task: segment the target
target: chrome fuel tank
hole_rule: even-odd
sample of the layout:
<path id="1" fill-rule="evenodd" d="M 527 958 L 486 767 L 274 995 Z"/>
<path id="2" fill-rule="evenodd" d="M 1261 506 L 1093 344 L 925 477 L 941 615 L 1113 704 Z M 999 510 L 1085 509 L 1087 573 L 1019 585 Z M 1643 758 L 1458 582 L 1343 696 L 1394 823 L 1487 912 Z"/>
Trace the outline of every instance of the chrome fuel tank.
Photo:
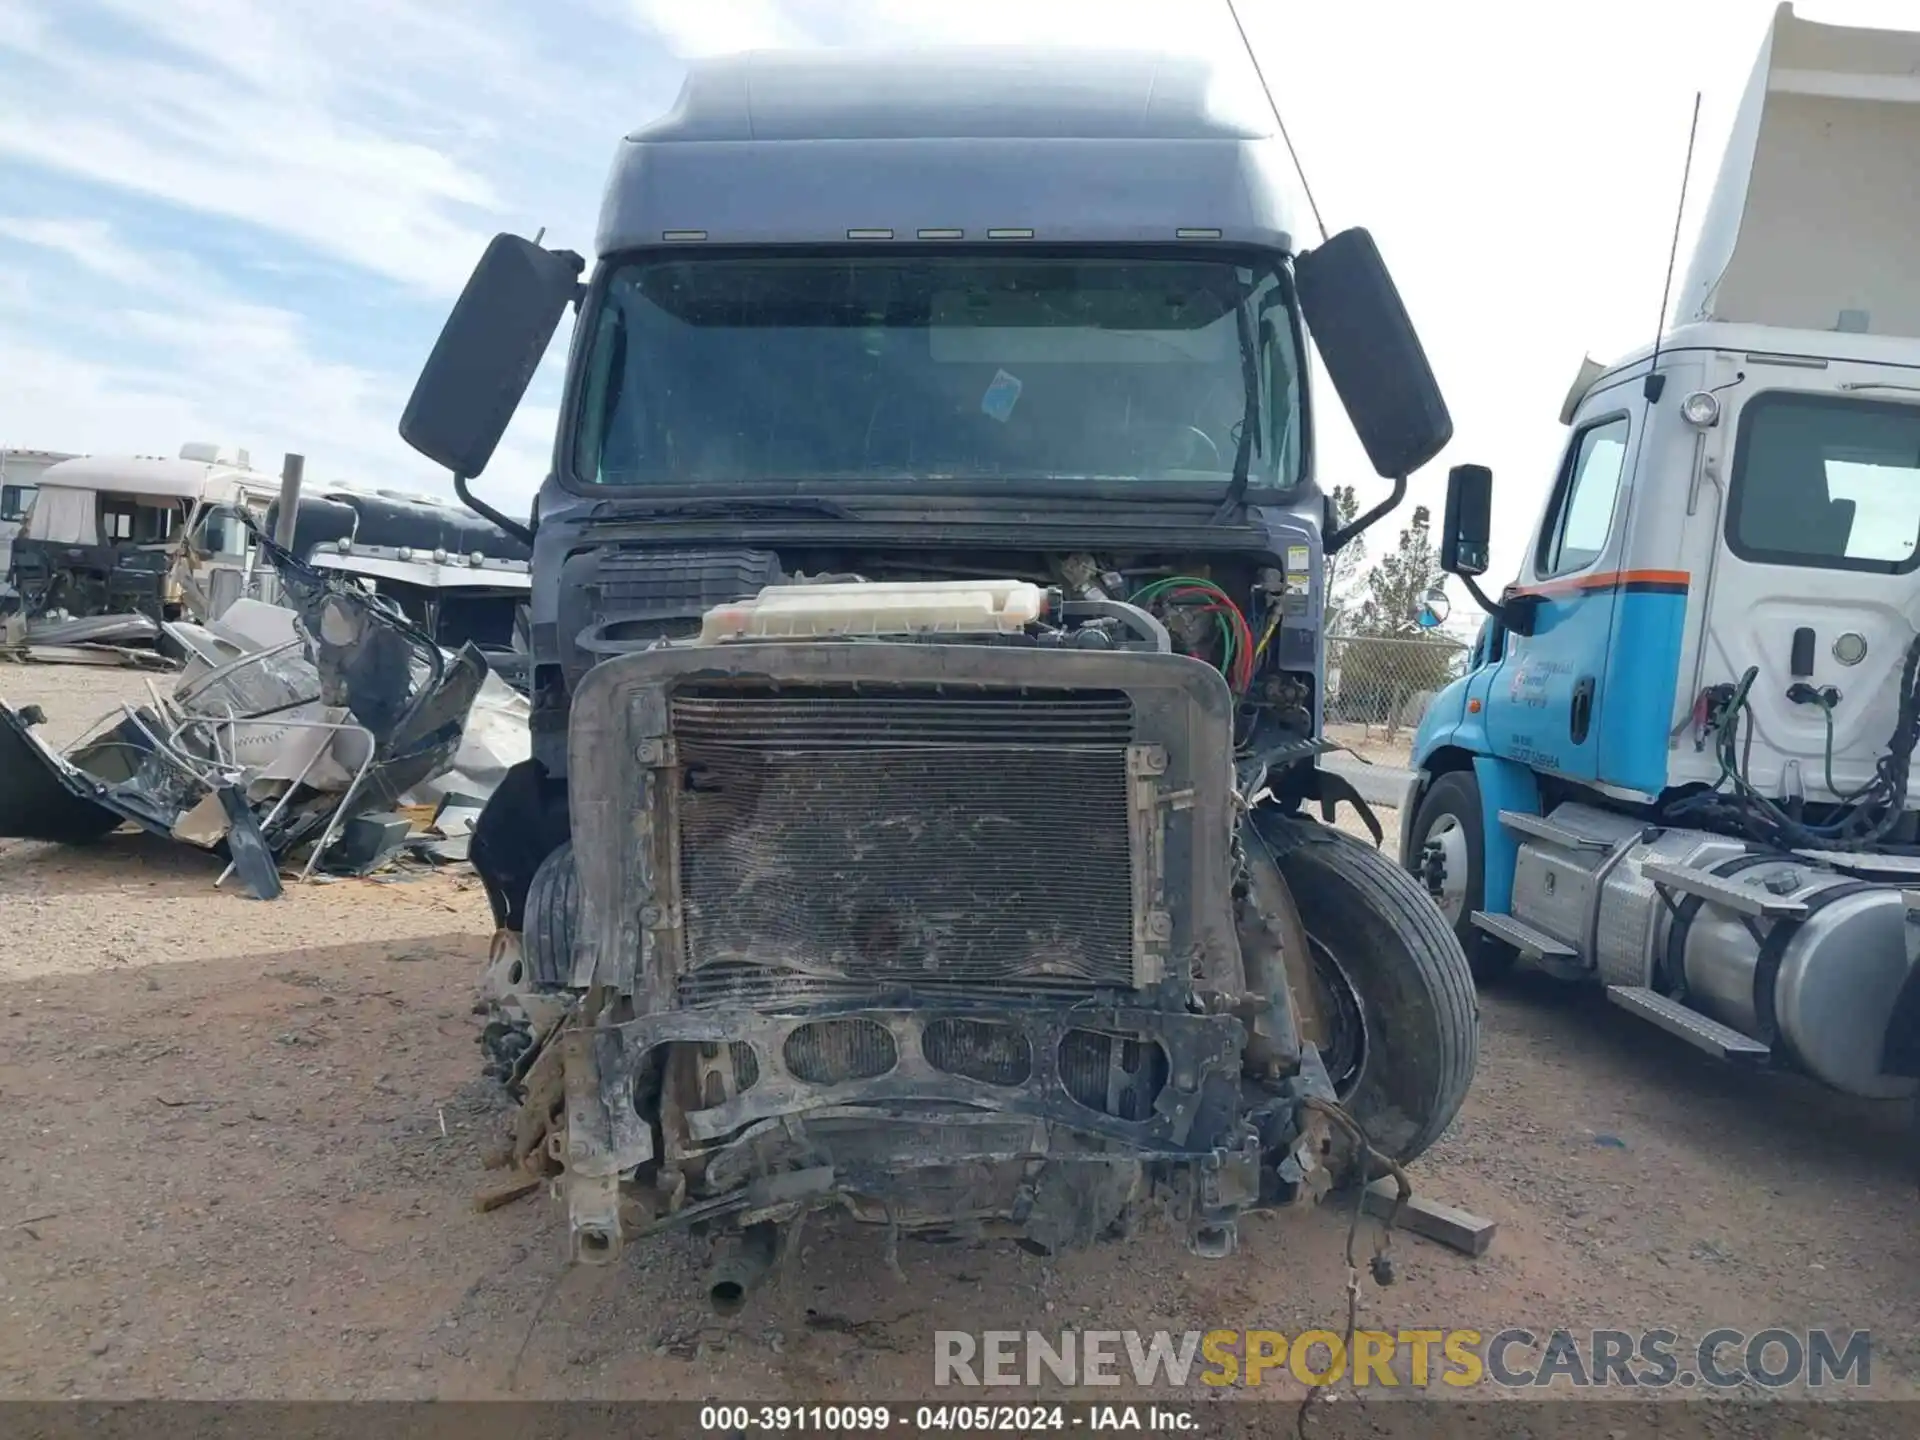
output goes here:
<path id="1" fill-rule="evenodd" d="M 1872 1098 L 1893 1098 L 1914 1092 L 1915 1081 L 1880 1075 L 1880 1053 L 1889 1015 L 1912 962 L 1914 928 L 1900 887 L 1863 881 L 1792 858 L 1759 861 L 1727 879 L 1806 906 L 1804 918 L 1772 920 L 1750 929 L 1747 919 L 1711 905 L 1702 906 L 1684 930 L 1682 952 L 1688 1004 L 1758 1040 L 1778 1039 L 1809 1073 L 1840 1091 Z"/>

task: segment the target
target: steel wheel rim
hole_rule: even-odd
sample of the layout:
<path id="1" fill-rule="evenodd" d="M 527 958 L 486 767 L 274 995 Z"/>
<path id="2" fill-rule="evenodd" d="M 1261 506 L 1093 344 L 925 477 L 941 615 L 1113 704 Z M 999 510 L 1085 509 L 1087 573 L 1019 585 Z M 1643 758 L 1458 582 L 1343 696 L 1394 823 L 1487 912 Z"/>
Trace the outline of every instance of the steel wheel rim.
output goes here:
<path id="1" fill-rule="evenodd" d="M 1356 987 L 1331 949 L 1316 937 L 1308 935 L 1314 981 L 1328 1033 L 1320 1057 L 1337 1096 L 1344 1102 L 1357 1088 L 1364 1073 L 1370 1046 L 1365 1010 Z"/>
<path id="2" fill-rule="evenodd" d="M 1428 827 L 1419 852 L 1423 883 L 1451 926 L 1457 928 L 1463 919 L 1470 860 L 1466 830 L 1455 815 L 1443 813 Z M 1437 890 L 1426 878 L 1429 848 L 1438 844 L 1441 854 L 1441 879 Z"/>

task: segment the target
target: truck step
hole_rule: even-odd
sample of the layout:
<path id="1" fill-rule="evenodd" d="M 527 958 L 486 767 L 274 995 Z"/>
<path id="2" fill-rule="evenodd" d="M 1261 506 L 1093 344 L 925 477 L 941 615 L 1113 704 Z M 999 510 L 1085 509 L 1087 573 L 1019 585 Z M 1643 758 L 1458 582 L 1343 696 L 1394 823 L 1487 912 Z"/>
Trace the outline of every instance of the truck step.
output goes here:
<path id="1" fill-rule="evenodd" d="M 1807 914 L 1805 902 L 1785 898 L 1688 867 L 1650 861 L 1641 868 L 1644 876 L 1656 884 L 1693 896 L 1736 913 L 1758 918 L 1801 919 Z"/>
<path id="2" fill-rule="evenodd" d="M 1499 822 L 1506 829 L 1572 850 L 1607 851 L 1613 847 L 1612 841 L 1585 835 L 1545 818 L 1519 811 L 1503 810 L 1498 813 Z"/>
<path id="3" fill-rule="evenodd" d="M 1702 1051 L 1724 1061 L 1748 1064 L 1764 1061 L 1770 1054 L 1769 1047 L 1721 1023 L 1647 987 L 1609 985 L 1607 989 L 1608 999 L 1617 1006 L 1653 1024 Z"/>
<path id="4" fill-rule="evenodd" d="M 1476 911 L 1470 916 L 1473 926 L 1511 946 L 1525 957 L 1536 960 L 1576 961 L 1579 952 L 1562 942 L 1510 916 Z"/>
<path id="5" fill-rule="evenodd" d="M 1792 852 L 1795 856 L 1863 879 L 1912 884 L 1920 877 L 1920 856 L 1904 855 L 1878 855 L 1853 852 L 1836 852 L 1813 849 L 1797 849 Z"/>

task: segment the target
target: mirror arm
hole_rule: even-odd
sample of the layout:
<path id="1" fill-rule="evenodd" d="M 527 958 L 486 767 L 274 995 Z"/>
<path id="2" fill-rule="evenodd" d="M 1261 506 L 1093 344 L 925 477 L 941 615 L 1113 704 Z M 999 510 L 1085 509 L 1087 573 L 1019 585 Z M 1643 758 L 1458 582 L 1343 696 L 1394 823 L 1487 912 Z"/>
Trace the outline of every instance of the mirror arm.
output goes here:
<path id="1" fill-rule="evenodd" d="M 1408 485 L 1407 476 L 1394 478 L 1392 491 L 1386 500 L 1356 518 L 1350 523 L 1331 532 L 1324 541 L 1324 553 L 1329 557 L 1335 554 L 1348 543 L 1394 510 L 1405 498 Z"/>
<path id="2" fill-rule="evenodd" d="M 467 484 L 467 478 L 455 472 L 454 477 L 454 488 L 457 496 L 468 508 L 493 523 L 513 538 L 530 547 L 534 540 L 534 533 L 531 527 L 510 518 L 474 496 Z"/>
<path id="3" fill-rule="evenodd" d="M 1484 593 L 1471 575 L 1455 571 L 1452 575 L 1461 581 L 1476 604 L 1510 633 L 1528 637 L 1534 633 L 1534 622 L 1539 596 L 1526 594 L 1512 595 L 1497 602 Z"/>
<path id="4" fill-rule="evenodd" d="M 1491 599 L 1482 591 L 1472 576 L 1455 572 L 1454 578 L 1459 579 L 1467 590 L 1470 596 L 1481 609 L 1490 616 L 1504 623 L 1505 619 L 1505 608 L 1502 603 Z"/>

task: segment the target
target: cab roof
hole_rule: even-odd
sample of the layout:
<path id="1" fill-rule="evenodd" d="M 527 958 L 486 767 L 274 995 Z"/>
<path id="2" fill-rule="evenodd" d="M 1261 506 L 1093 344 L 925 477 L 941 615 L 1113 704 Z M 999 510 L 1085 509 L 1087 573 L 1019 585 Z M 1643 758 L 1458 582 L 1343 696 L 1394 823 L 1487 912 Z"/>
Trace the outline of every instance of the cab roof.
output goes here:
<path id="1" fill-rule="evenodd" d="M 1265 110 L 1221 108 L 1218 70 L 1201 60 L 1128 51 L 1109 52 L 979 47 L 938 50 L 751 52 L 693 65 L 673 110 L 628 135 L 635 142 L 1006 138 L 1240 140 L 1265 138 L 1273 129 Z"/>
<path id="2" fill-rule="evenodd" d="M 1216 64 L 1197 56 L 1022 47 L 899 50 L 754 52 L 695 63 L 670 111 L 627 135 L 620 145 L 601 216 L 598 254 L 667 245 L 792 244 L 1010 240 L 1136 243 L 1207 239 L 1289 249 L 1289 180 L 1271 112 L 1248 63 Z"/>
<path id="3" fill-rule="evenodd" d="M 221 486 L 232 486 L 249 494 L 276 494 L 280 483 L 277 478 L 225 464 L 164 457 L 124 456 L 87 456 L 61 461 L 41 471 L 35 483 L 44 488 L 64 488 L 160 498 L 198 499 L 212 496 Z"/>

